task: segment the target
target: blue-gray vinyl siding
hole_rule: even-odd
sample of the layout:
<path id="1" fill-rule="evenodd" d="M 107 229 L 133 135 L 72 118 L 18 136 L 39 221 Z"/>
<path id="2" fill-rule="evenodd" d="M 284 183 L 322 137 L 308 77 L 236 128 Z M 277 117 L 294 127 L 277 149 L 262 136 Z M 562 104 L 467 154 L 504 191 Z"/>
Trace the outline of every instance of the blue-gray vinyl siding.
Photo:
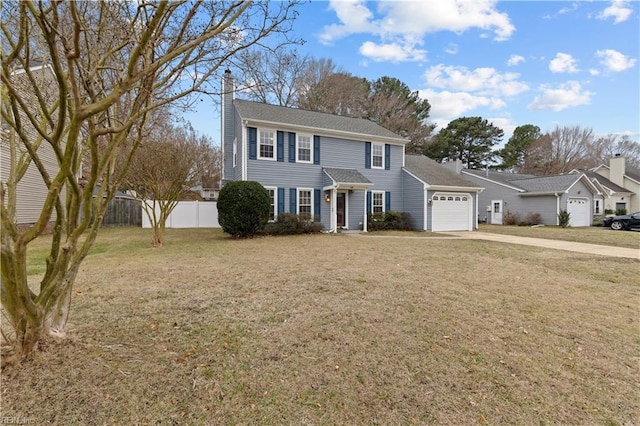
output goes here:
<path id="1" fill-rule="evenodd" d="M 387 158 L 390 170 L 382 169 L 365 169 L 365 142 L 326 137 L 316 137 L 314 143 L 319 145 L 319 149 L 314 152 L 314 158 L 319 154 L 321 160 L 320 164 L 288 162 L 293 145 L 288 143 L 283 144 L 279 147 L 285 151 L 281 154 L 276 152 L 276 157 L 282 155 L 287 161 L 280 162 L 275 160 L 255 159 L 247 159 L 247 179 L 259 182 L 264 186 L 272 187 L 321 189 L 333 183 L 322 170 L 322 167 L 356 169 L 371 181 L 374 185 L 368 190 L 390 192 L 390 210 L 402 211 L 403 207 L 402 180 L 402 164 L 403 146 L 389 145 Z M 363 190 L 355 190 L 348 193 L 348 228 L 353 229 L 362 228 L 365 194 Z M 330 204 L 324 201 L 324 193 L 321 193 L 320 220 L 326 228 L 330 229 Z M 285 206 L 290 206 L 290 193 L 288 189 L 285 193 Z M 284 132 L 284 141 L 289 141 L 289 132 Z M 236 173 L 235 179 L 240 179 L 240 175 Z"/>
<path id="2" fill-rule="evenodd" d="M 403 176 L 403 194 L 404 204 L 402 211 L 409 213 L 411 215 L 413 228 L 417 230 L 425 230 L 425 210 L 426 204 L 424 183 L 408 173 L 404 171 Z"/>
<path id="3" fill-rule="evenodd" d="M 484 191 L 479 194 L 479 213 L 480 219 L 488 218 L 490 221 L 490 213 L 487 212 L 487 207 L 491 207 L 492 200 L 503 200 L 503 216 L 505 212 L 517 213 L 523 220 L 529 213 L 539 213 L 542 217 L 543 224 L 548 225 L 558 225 L 558 199 L 554 194 L 542 195 L 526 195 L 513 189 L 482 179 L 470 174 L 464 174 L 464 177 L 477 183 L 484 187 Z M 579 197 L 587 199 L 592 206 L 593 204 L 593 196 L 590 190 L 582 182 L 578 182 L 566 193 L 560 193 L 560 210 L 566 210 L 568 197 Z"/>

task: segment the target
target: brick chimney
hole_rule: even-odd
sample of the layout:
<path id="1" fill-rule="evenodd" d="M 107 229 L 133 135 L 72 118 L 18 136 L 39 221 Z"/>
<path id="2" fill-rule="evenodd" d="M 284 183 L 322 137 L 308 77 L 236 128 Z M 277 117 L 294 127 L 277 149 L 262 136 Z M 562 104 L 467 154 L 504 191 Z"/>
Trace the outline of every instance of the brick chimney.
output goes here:
<path id="1" fill-rule="evenodd" d="M 609 166 L 609 180 L 614 183 L 620 186 L 624 186 L 625 162 L 625 158 L 620 155 L 621 154 L 617 154 L 612 158 L 610 159 Z"/>

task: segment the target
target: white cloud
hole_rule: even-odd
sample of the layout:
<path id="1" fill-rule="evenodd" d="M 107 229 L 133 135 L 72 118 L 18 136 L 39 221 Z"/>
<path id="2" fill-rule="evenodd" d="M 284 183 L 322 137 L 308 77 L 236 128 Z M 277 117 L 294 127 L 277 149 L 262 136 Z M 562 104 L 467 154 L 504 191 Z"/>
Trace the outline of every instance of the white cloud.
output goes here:
<path id="1" fill-rule="evenodd" d="M 564 7 L 559 10 L 556 14 L 552 15 L 546 15 L 542 18 L 547 19 L 553 19 L 561 15 L 569 13 L 577 10 L 579 6 L 579 2 L 573 2 L 570 7 Z"/>
<path id="2" fill-rule="evenodd" d="M 549 69 L 554 73 L 575 73 L 580 70 L 577 68 L 575 59 L 569 54 L 559 52 L 554 59 L 550 61 L 549 65 Z"/>
<path id="3" fill-rule="evenodd" d="M 465 92 L 437 91 L 430 89 L 418 90 L 419 96 L 423 99 L 427 99 L 431 105 L 430 116 L 430 120 L 439 125 L 443 122 L 461 116 L 466 112 L 481 107 L 487 107 L 491 109 L 500 109 L 506 106 L 505 102 L 501 99 L 482 96 L 477 96 Z"/>
<path id="4" fill-rule="evenodd" d="M 458 53 L 458 45 L 454 43 L 450 43 L 445 49 L 444 51 L 449 54 L 454 55 Z"/>
<path id="5" fill-rule="evenodd" d="M 634 67 L 637 61 L 636 59 L 632 59 L 617 51 L 612 49 L 606 49 L 604 50 L 598 50 L 595 56 L 600 58 L 600 63 L 605 66 L 608 71 L 616 72 L 620 72 Z"/>
<path id="6" fill-rule="evenodd" d="M 521 76 L 517 73 L 499 73 L 495 68 L 477 68 L 471 71 L 465 67 L 446 66 L 441 64 L 428 68 L 425 74 L 426 81 L 429 86 L 463 92 L 476 92 L 481 95 L 496 96 L 514 96 L 529 90 L 529 86 L 525 83 L 517 80 Z"/>
<path id="7" fill-rule="evenodd" d="M 614 0 L 609 7 L 605 8 L 598 16 L 597 14 L 598 19 L 605 20 L 609 18 L 614 18 L 614 25 L 628 20 L 632 13 L 633 9 L 627 6 L 628 2 L 623 0 Z"/>
<path id="8" fill-rule="evenodd" d="M 523 56 L 519 55 L 512 54 L 508 60 L 507 62 L 507 66 L 516 66 L 521 63 L 525 62 L 525 58 Z"/>
<path id="9" fill-rule="evenodd" d="M 557 112 L 566 109 L 566 108 L 589 104 L 593 93 L 588 91 L 584 91 L 579 83 L 575 81 L 569 81 L 556 88 L 554 88 L 549 85 L 540 85 L 539 90 L 543 93 L 539 96 L 536 96 L 531 104 L 528 105 L 528 108 L 534 110 L 544 110 L 549 109 Z"/>
<path id="10" fill-rule="evenodd" d="M 328 44 L 352 34 L 368 34 L 381 38 L 380 46 L 395 43 L 403 46 L 422 38 L 425 34 L 446 31 L 460 33 L 474 28 L 493 33 L 494 39 L 500 41 L 509 39 L 515 30 L 507 14 L 496 10 L 496 0 L 478 0 L 474 1 L 458 0 L 440 0 L 436 2 L 390 1 L 377 3 L 377 14 L 381 17 L 377 18 L 373 11 L 367 7 L 367 2 L 363 0 L 331 0 L 328 7 L 335 12 L 339 22 L 324 27 L 319 37 L 320 42 Z"/>
<path id="11" fill-rule="evenodd" d="M 368 41 L 363 43 L 359 50 L 362 55 L 374 61 L 380 62 L 381 61 L 399 62 L 408 61 L 421 61 L 426 59 L 427 50 L 416 49 L 414 45 L 409 44 L 405 45 L 401 45 L 397 43 L 379 44 Z"/>
<path id="12" fill-rule="evenodd" d="M 600 75 L 600 71 L 598 69 L 592 68 L 593 69 L 589 69 L 589 71 L 590 75 L 595 76 L 596 76 Z"/>

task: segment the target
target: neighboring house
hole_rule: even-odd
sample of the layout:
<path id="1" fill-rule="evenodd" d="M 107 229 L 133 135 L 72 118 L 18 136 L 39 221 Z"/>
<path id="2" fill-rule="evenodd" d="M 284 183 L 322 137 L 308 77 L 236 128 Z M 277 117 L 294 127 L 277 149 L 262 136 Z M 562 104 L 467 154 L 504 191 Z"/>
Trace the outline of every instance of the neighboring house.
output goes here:
<path id="1" fill-rule="evenodd" d="M 219 188 L 203 187 L 201 184 L 196 186 L 189 189 L 196 193 L 200 196 L 202 200 L 207 201 L 213 201 L 217 200 L 219 192 Z"/>
<path id="2" fill-rule="evenodd" d="M 594 196 L 594 201 L 593 210 L 594 216 L 604 216 L 608 211 L 615 212 L 616 208 L 626 208 L 625 200 L 629 200 L 633 193 L 626 189 L 612 182 L 603 176 L 591 170 L 574 169 L 570 173 L 584 173 L 592 182 L 599 192 L 599 196 Z"/>
<path id="3" fill-rule="evenodd" d="M 596 177 L 606 189 L 604 201 L 604 208 L 613 212 L 624 209 L 629 213 L 640 211 L 640 171 L 626 167 L 625 158 L 621 156 L 615 156 L 609 160 L 609 165 L 603 164 L 591 170 L 606 179 L 604 182 Z"/>
<path id="4" fill-rule="evenodd" d="M 503 224 L 503 215 L 507 212 L 518 214 L 521 219 L 525 219 L 527 215 L 537 213 L 541 215 L 543 224 L 550 225 L 559 225 L 559 213 L 566 209 L 570 214 L 570 227 L 591 226 L 593 219 L 593 211 L 594 199 L 599 196 L 598 190 L 587 176 L 583 173 L 574 173 L 562 175 L 538 177 L 530 175 L 484 170 L 467 170 L 458 168 L 459 172 L 466 178 L 484 187 L 483 191 L 479 197 L 482 219 L 491 224 Z"/>
<path id="5" fill-rule="evenodd" d="M 274 219 L 281 213 L 304 214 L 323 224 L 326 230 L 334 232 L 340 229 L 367 230 L 367 213 L 380 213 L 388 211 L 410 212 L 417 230 L 471 230 L 476 227 L 477 193 L 482 189 L 458 178 L 452 185 L 447 185 L 447 179 L 436 178 L 436 169 L 449 173 L 443 167 L 427 160 L 405 160 L 405 146 L 408 141 L 371 121 L 235 99 L 233 77 L 226 71 L 223 81 L 222 114 L 223 184 L 235 180 L 248 180 L 260 182 L 268 191 L 271 199 L 270 219 Z M 451 223 L 452 217 L 461 217 Z"/>
<path id="6" fill-rule="evenodd" d="M 16 223 L 21 229 L 34 224 L 38 220 L 48 193 L 48 188 L 35 164 L 31 163 L 18 183 L 15 192 Z M 0 179 L 5 187 L 16 166 L 19 156 L 28 155 L 23 143 L 7 123 L 3 122 L 0 134 Z M 55 96 L 57 92 L 50 65 L 39 65 L 29 68 L 35 81 L 42 84 L 40 89 L 44 97 L 50 96 L 49 101 L 53 104 L 56 100 Z M 37 151 L 43 166 L 50 176 L 55 176 L 59 171 L 59 166 L 53 148 L 44 141 L 38 148 Z M 18 70 L 13 73 L 13 82 L 22 92 L 26 99 L 34 103 L 38 103 L 32 83 L 27 79 L 25 70 Z M 26 116 L 20 116 L 24 132 L 35 145 L 40 137 L 30 124 Z M 11 151 L 12 144 L 15 149 L 16 156 L 12 158 Z M 52 214 L 51 221 L 55 220 L 55 209 Z M 63 190 L 61 197 L 63 204 L 65 199 Z"/>

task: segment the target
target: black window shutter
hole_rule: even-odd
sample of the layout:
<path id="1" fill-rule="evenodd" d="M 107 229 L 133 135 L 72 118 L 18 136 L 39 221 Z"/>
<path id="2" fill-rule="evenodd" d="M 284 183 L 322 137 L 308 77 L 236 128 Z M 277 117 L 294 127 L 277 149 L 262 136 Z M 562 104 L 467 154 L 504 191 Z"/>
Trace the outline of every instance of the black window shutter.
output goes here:
<path id="1" fill-rule="evenodd" d="M 278 188 L 277 193 L 278 200 L 277 212 L 276 214 L 284 213 L 285 211 L 285 188 Z"/>
<path id="2" fill-rule="evenodd" d="M 371 142 L 365 142 L 365 167 L 366 169 L 370 169 L 371 167 Z"/>
<path id="3" fill-rule="evenodd" d="M 297 189 L 295 188 L 290 188 L 290 213 L 295 214 L 297 213 Z"/>
<path id="4" fill-rule="evenodd" d="M 249 147 L 249 159 L 253 160 L 257 159 L 257 128 L 252 127 L 248 127 Z"/>
<path id="5" fill-rule="evenodd" d="M 320 137 L 316 135 L 314 135 L 313 149 L 314 155 L 314 164 L 319 165 L 320 163 Z"/>
<path id="6" fill-rule="evenodd" d="M 367 213 L 371 213 L 372 209 L 372 195 L 371 191 L 367 191 L 366 195 L 367 199 L 366 203 L 367 205 Z"/>
<path id="7" fill-rule="evenodd" d="M 391 210 L 391 193 L 390 191 L 386 191 L 385 194 L 385 212 L 387 212 Z"/>
<path id="8" fill-rule="evenodd" d="M 277 131 L 277 161 L 280 162 L 284 162 L 284 132 L 282 131 Z"/>
<path id="9" fill-rule="evenodd" d="M 314 192 L 314 220 L 320 220 L 321 204 L 321 190 L 319 189 L 315 189 Z"/>
<path id="10" fill-rule="evenodd" d="M 289 133 L 289 162 L 291 163 L 295 163 L 296 159 L 296 134 L 294 133 Z"/>
<path id="11" fill-rule="evenodd" d="M 391 149 L 390 144 L 385 144 L 385 168 L 386 170 L 390 170 L 390 160 L 391 158 L 390 147 Z"/>

